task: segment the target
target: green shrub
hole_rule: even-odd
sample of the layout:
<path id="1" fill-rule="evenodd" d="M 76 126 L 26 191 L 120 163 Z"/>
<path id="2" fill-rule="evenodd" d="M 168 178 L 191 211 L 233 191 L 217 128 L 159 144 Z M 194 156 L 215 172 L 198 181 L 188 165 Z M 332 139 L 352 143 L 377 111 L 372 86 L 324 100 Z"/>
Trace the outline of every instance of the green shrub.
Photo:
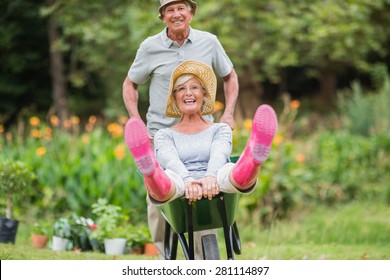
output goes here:
<path id="1" fill-rule="evenodd" d="M 115 123 L 109 125 L 106 129 L 100 125 L 87 124 L 84 131 L 77 123 L 73 124 L 69 132 L 62 131 L 56 126 L 39 122 L 39 124 L 20 126 L 20 129 L 0 134 L 0 161 L 5 158 L 18 159 L 22 158 L 35 172 L 41 185 L 39 194 L 34 202 L 37 216 L 48 215 L 54 212 L 56 216 L 65 215 L 70 212 L 77 213 L 82 216 L 89 216 L 92 203 L 102 196 L 106 197 L 111 203 L 121 206 L 128 215 L 143 221 L 146 217 L 146 194 L 142 178 L 137 172 L 137 168 L 131 155 L 127 150 L 121 133 L 122 125 Z"/>
<path id="2" fill-rule="evenodd" d="M 2 199 L 6 200 L 6 210 L 5 214 L 6 218 L 11 219 L 13 216 L 13 212 L 14 200 L 17 198 L 27 201 L 27 199 L 34 191 L 34 185 L 36 182 L 36 176 L 22 161 L 4 160 L 4 161 L 0 159 L 0 190 Z"/>
<path id="3" fill-rule="evenodd" d="M 33 224 L 32 231 L 33 234 L 42 235 L 46 235 L 48 236 L 52 234 L 52 225 L 50 222 L 44 221 L 38 221 Z"/>
<path id="4" fill-rule="evenodd" d="M 390 134 L 375 135 L 370 138 L 352 134 L 347 131 L 337 131 L 335 132 L 327 132 L 318 134 L 315 140 L 318 144 L 317 149 L 313 151 L 309 167 L 314 175 L 313 180 L 313 187 L 317 190 L 317 199 L 331 203 L 345 201 L 350 201 L 356 198 L 385 198 L 386 188 L 390 172 Z"/>
<path id="5" fill-rule="evenodd" d="M 96 217 L 96 221 L 97 229 L 93 231 L 91 237 L 96 238 L 101 242 L 108 238 L 125 238 L 127 233 L 123 230 L 124 226 L 127 222 L 127 217 L 121 213 L 122 207 L 107 203 L 109 202 L 104 198 L 99 198 L 96 203 L 92 204 L 92 212 Z"/>
<path id="6" fill-rule="evenodd" d="M 354 82 L 352 85 L 351 90 L 342 92 L 339 94 L 338 105 L 339 113 L 343 122 L 343 128 L 348 129 L 351 133 L 366 136 L 385 133 L 390 130 L 390 77 L 385 74 L 382 84 L 378 90 L 373 92 L 363 92 L 364 90 L 359 82 Z"/>

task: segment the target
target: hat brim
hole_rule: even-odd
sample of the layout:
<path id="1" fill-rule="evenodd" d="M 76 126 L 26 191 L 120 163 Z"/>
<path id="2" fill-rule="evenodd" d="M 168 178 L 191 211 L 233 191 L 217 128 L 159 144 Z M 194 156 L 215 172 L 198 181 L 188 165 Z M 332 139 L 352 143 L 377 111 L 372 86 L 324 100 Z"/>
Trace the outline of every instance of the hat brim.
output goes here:
<path id="1" fill-rule="evenodd" d="M 187 60 L 178 65 L 173 71 L 171 76 L 168 94 L 168 98 L 166 106 L 166 116 L 176 118 L 180 118 L 182 114 L 177 106 L 173 92 L 173 87 L 176 81 L 181 75 L 186 74 L 190 74 L 194 75 L 199 78 L 204 86 L 206 91 L 203 105 L 201 114 L 206 115 L 214 113 L 214 106 L 216 97 L 217 81 L 216 77 L 212 68 L 205 64 L 197 61 L 193 61 Z"/>
<path id="2" fill-rule="evenodd" d="M 182 0 L 171 0 L 173 1 L 169 1 L 160 6 L 158 10 L 159 12 L 158 18 L 162 19 L 162 9 L 167 5 L 174 2 L 179 2 L 184 1 Z M 191 0 L 184 0 L 186 2 L 190 4 L 192 8 L 192 14 L 194 15 L 196 14 L 197 4 L 197 3 Z"/>

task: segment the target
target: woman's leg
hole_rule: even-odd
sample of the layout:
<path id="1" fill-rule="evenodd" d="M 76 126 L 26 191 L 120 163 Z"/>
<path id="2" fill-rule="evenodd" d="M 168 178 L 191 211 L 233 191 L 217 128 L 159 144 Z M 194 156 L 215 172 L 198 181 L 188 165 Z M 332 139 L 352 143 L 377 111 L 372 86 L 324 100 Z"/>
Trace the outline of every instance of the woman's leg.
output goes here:
<path id="1" fill-rule="evenodd" d="M 171 182 L 170 178 L 165 173 L 156 160 L 150 141 L 146 127 L 142 120 L 137 118 L 132 118 L 126 123 L 124 135 L 125 141 L 134 158 L 139 170 L 143 175 L 146 188 L 149 196 L 158 202 L 164 202 L 170 199 L 175 193 L 175 188 Z"/>
<path id="2" fill-rule="evenodd" d="M 252 187 L 255 183 L 257 179 L 258 173 L 262 164 L 268 157 L 271 145 L 277 129 L 278 125 L 276 114 L 274 110 L 268 105 L 261 105 L 256 112 L 253 121 L 251 134 L 246 146 L 238 161 L 232 170 L 230 178 L 233 185 L 239 190 L 244 191 Z"/>

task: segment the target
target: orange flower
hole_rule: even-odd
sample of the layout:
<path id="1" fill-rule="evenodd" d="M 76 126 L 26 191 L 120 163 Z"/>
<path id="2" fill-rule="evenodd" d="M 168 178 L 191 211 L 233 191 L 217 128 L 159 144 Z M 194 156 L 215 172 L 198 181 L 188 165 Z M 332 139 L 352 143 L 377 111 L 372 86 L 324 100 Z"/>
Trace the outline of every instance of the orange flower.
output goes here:
<path id="1" fill-rule="evenodd" d="M 248 130 L 251 130 L 252 126 L 252 120 L 250 119 L 245 119 L 243 123 L 243 127 Z"/>
<path id="2" fill-rule="evenodd" d="M 70 120 L 72 124 L 76 125 L 79 124 L 80 121 L 79 117 L 75 116 L 72 116 Z"/>
<path id="3" fill-rule="evenodd" d="M 60 122 L 59 118 L 55 115 L 51 115 L 50 117 L 50 121 L 52 125 L 57 127 L 58 125 L 59 127 Z"/>
<path id="4" fill-rule="evenodd" d="M 92 115 L 88 118 L 90 119 L 87 121 L 91 124 L 95 124 L 97 120 L 96 116 Z"/>
<path id="5" fill-rule="evenodd" d="M 34 116 L 30 118 L 29 121 L 30 125 L 34 127 L 35 127 L 39 126 L 40 122 L 40 119 L 38 117 Z"/>
<path id="6" fill-rule="evenodd" d="M 122 124 L 126 124 L 129 118 L 126 116 L 121 116 L 119 120 L 120 123 Z"/>
<path id="7" fill-rule="evenodd" d="M 117 145 L 114 151 L 114 154 L 116 158 L 116 159 L 121 160 L 125 157 L 125 149 L 123 144 L 119 144 L 118 147 Z"/>
<path id="8" fill-rule="evenodd" d="M 42 136 L 42 135 L 41 131 L 37 129 L 32 129 L 30 133 L 31 137 L 36 138 L 41 138 Z"/>
<path id="9" fill-rule="evenodd" d="M 87 132 L 91 132 L 93 129 L 93 124 L 89 123 L 87 123 L 85 127 L 85 129 Z"/>
<path id="10" fill-rule="evenodd" d="M 64 127 L 68 129 L 71 127 L 71 121 L 69 120 L 65 120 L 64 123 Z"/>
<path id="11" fill-rule="evenodd" d="M 52 129 L 50 127 L 46 127 L 45 130 L 45 137 L 48 141 L 49 140 L 52 138 Z"/>
<path id="12" fill-rule="evenodd" d="M 223 109 L 224 108 L 224 104 L 218 101 L 215 101 L 214 110 L 216 112 Z"/>
<path id="13" fill-rule="evenodd" d="M 82 142 L 86 144 L 88 144 L 90 140 L 88 135 L 84 134 L 83 133 L 81 140 L 82 138 Z"/>
<path id="14" fill-rule="evenodd" d="M 112 123 L 108 125 L 107 129 L 110 134 L 114 137 L 117 138 L 123 135 L 123 126 L 116 123 Z"/>
<path id="15" fill-rule="evenodd" d="M 12 133 L 10 132 L 6 132 L 6 139 L 7 141 L 11 141 L 12 139 Z"/>
<path id="16" fill-rule="evenodd" d="M 299 154 L 296 156 L 296 160 L 300 163 L 304 163 L 305 161 L 305 156 L 303 154 Z"/>
<path id="17" fill-rule="evenodd" d="M 4 125 L 0 125 L 0 134 L 4 132 Z"/>
<path id="18" fill-rule="evenodd" d="M 295 109 L 299 108 L 300 104 L 300 101 L 296 100 L 292 100 L 290 103 L 290 107 L 291 109 Z"/>
<path id="19" fill-rule="evenodd" d="M 273 141 L 273 143 L 277 146 L 283 142 L 283 136 L 281 135 L 276 135 Z"/>
<path id="20" fill-rule="evenodd" d="M 36 154 L 41 157 L 44 155 L 45 155 L 46 151 L 45 147 L 41 146 L 42 147 L 38 147 L 36 150 Z"/>

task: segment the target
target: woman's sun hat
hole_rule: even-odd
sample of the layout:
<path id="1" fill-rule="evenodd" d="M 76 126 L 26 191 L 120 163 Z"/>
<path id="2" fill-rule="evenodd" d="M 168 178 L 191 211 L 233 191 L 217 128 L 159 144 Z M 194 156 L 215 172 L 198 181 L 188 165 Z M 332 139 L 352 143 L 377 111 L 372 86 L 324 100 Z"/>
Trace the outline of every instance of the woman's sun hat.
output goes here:
<path id="1" fill-rule="evenodd" d="M 216 77 L 212 68 L 205 64 L 197 61 L 193 61 L 187 60 L 178 65 L 173 71 L 171 76 L 168 94 L 168 98 L 166 106 L 166 116 L 176 118 L 181 118 L 181 113 L 179 109 L 176 104 L 174 94 L 173 96 L 174 85 L 176 81 L 181 75 L 186 74 L 191 74 L 197 77 L 201 81 L 205 88 L 204 104 L 202 108 L 202 115 L 206 115 L 214 113 L 214 105 L 216 97 L 217 81 Z"/>
<path id="2" fill-rule="evenodd" d="M 159 18 L 162 19 L 162 9 L 168 4 L 172 2 L 180 2 L 180 0 L 160 0 L 159 14 Z M 187 2 L 191 5 L 192 9 L 192 14 L 195 15 L 197 6 L 197 3 L 195 1 L 189 0 L 182 0 Z"/>

